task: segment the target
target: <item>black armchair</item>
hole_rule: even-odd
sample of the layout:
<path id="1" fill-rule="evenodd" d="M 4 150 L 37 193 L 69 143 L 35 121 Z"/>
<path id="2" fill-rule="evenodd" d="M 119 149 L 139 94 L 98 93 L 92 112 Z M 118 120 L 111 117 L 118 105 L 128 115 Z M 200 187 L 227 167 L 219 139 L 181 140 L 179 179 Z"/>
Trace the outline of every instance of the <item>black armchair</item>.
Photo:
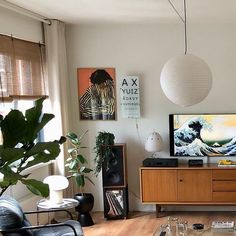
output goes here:
<path id="1" fill-rule="evenodd" d="M 19 204 L 16 200 L 9 196 L 0 196 L 0 233 L 5 236 L 63 236 L 83 236 L 83 231 L 79 222 L 74 220 L 69 220 L 63 223 L 33 226 L 30 223 L 27 219 L 25 214 Z M 36 213 L 49 212 L 47 211 L 29 212 L 28 214 Z"/>

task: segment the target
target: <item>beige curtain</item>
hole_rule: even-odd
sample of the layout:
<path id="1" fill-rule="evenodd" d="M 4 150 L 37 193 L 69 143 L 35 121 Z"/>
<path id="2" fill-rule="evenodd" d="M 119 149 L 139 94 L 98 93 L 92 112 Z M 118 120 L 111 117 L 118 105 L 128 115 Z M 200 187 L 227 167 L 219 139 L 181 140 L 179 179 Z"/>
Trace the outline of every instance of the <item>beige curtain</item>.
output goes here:
<path id="1" fill-rule="evenodd" d="M 44 24 L 45 34 L 46 55 L 47 59 L 48 79 L 49 97 L 51 102 L 52 112 L 55 116 L 49 130 L 46 135 L 52 135 L 55 137 L 59 137 L 60 135 L 64 135 L 69 131 L 68 112 L 69 85 L 67 63 L 66 51 L 65 36 L 65 24 L 57 20 L 51 20 L 52 24 L 50 25 Z M 64 160 L 67 156 L 67 148 L 64 148 L 54 164 L 54 169 L 53 174 L 58 174 L 65 175 Z"/>

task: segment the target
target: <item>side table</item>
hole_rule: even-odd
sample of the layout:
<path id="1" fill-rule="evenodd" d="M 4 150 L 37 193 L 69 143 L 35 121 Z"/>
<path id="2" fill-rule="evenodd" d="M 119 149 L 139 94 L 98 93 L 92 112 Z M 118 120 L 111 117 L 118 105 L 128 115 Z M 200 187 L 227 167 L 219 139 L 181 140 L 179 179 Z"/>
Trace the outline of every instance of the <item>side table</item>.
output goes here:
<path id="1" fill-rule="evenodd" d="M 78 206 L 79 202 L 76 200 L 72 198 L 63 198 L 63 201 L 60 203 L 54 203 L 50 201 L 47 199 L 41 199 L 37 204 L 37 210 L 43 209 L 44 211 L 45 209 L 45 213 L 48 213 L 48 223 L 49 221 L 49 215 L 51 209 L 54 212 L 64 211 L 68 213 L 70 215 L 71 219 L 73 218 L 71 212 L 67 210 L 74 208 Z M 39 216 L 37 213 L 37 224 L 39 224 Z"/>

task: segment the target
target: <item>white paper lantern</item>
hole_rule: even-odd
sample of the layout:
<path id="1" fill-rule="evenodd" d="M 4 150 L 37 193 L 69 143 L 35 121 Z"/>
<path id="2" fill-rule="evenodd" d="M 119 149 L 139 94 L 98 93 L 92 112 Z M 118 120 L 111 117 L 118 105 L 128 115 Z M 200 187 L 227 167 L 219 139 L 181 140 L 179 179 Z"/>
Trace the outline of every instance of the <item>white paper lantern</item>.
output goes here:
<path id="1" fill-rule="evenodd" d="M 161 86 L 163 91 L 169 100 L 178 105 L 183 106 L 190 106 L 198 103 L 202 101 L 208 94 L 211 88 L 212 84 L 212 75 L 210 70 L 207 64 L 200 58 L 191 54 L 187 54 L 174 57 L 167 61 L 162 70 L 160 80 Z"/>

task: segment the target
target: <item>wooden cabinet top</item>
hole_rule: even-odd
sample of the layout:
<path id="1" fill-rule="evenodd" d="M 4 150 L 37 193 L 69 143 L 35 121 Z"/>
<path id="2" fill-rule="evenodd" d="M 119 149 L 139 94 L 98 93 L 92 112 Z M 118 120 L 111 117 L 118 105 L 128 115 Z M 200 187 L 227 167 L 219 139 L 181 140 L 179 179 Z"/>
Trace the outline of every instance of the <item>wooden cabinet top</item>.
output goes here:
<path id="1" fill-rule="evenodd" d="M 162 170 L 167 169 L 196 169 L 200 170 L 198 169 L 213 169 L 222 170 L 235 169 L 236 171 L 236 166 L 234 166 L 220 167 L 219 168 L 217 163 L 213 163 L 203 164 L 203 166 L 199 166 L 189 167 L 188 164 L 179 163 L 178 167 L 140 167 L 140 170 L 148 169 L 152 170 L 150 169 L 158 169 Z"/>

